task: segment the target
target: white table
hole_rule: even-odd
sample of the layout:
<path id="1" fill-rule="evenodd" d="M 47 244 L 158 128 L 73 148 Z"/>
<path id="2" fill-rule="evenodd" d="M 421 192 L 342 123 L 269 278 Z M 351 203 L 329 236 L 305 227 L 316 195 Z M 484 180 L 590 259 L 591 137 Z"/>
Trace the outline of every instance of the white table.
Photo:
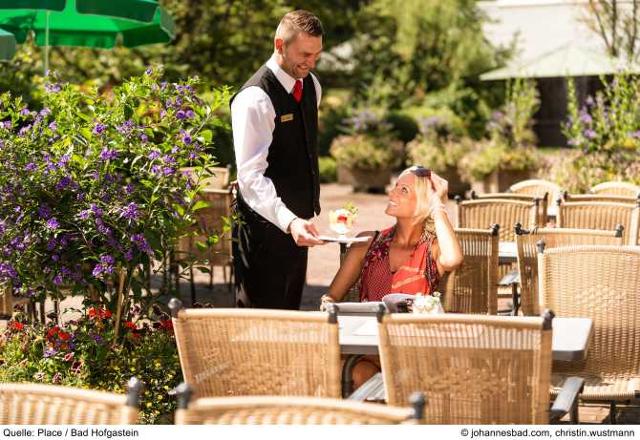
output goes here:
<path id="1" fill-rule="evenodd" d="M 499 244 L 499 264 L 507 264 L 517 262 L 517 247 L 515 242 L 510 242 L 500 241 Z"/>
<path id="2" fill-rule="evenodd" d="M 553 329 L 552 340 L 552 359 L 559 361 L 578 361 L 586 358 L 589 343 L 593 329 L 593 324 L 591 318 L 571 318 L 555 317 L 552 322 Z M 339 327 L 339 339 L 342 353 L 354 355 L 378 355 L 377 317 L 371 315 L 349 316 L 338 315 Z"/>

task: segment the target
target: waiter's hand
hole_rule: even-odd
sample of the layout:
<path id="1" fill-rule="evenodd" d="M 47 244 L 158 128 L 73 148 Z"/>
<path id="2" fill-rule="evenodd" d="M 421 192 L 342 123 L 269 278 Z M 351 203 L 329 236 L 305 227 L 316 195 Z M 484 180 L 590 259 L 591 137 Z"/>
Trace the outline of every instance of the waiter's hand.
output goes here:
<path id="1" fill-rule="evenodd" d="M 303 246 L 312 247 L 312 246 L 324 244 L 325 243 L 317 238 L 318 232 L 314 224 L 307 220 L 299 218 L 295 218 L 290 224 L 289 229 L 294 240 L 298 246 Z"/>

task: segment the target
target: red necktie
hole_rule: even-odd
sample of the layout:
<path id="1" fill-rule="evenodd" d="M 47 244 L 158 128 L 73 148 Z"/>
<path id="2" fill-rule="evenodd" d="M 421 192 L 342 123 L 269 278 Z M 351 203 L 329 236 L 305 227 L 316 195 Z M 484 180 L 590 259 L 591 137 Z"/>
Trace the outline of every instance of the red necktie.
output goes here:
<path id="1" fill-rule="evenodd" d="M 302 90 L 303 92 L 302 85 L 302 81 L 298 79 L 295 83 L 292 93 L 293 97 L 296 101 L 299 104 L 302 98 Z"/>

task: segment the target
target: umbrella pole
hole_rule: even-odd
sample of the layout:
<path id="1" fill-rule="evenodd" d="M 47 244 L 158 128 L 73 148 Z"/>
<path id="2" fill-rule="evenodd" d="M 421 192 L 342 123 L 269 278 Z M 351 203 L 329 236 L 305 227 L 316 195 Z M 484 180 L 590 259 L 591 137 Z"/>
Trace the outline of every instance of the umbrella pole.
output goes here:
<path id="1" fill-rule="evenodd" d="M 45 25 L 45 45 L 44 49 L 43 76 L 47 76 L 49 68 L 49 25 L 50 11 L 47 10 L 45 14 L 46 14 Z"/>

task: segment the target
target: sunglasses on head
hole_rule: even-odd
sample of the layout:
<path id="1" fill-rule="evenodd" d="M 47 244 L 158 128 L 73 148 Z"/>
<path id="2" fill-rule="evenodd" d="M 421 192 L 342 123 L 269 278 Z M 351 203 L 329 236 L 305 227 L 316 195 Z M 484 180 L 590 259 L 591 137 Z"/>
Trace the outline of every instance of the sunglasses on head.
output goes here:
<path id="1" fill-rule="evenodd" d="M 423 165 L 418 165 L 411 168 L 410 167 L 410 172 L 416 176 L 418 177 L 429 178 L 431 177 L 431 170 L 422 166 Z"/>

